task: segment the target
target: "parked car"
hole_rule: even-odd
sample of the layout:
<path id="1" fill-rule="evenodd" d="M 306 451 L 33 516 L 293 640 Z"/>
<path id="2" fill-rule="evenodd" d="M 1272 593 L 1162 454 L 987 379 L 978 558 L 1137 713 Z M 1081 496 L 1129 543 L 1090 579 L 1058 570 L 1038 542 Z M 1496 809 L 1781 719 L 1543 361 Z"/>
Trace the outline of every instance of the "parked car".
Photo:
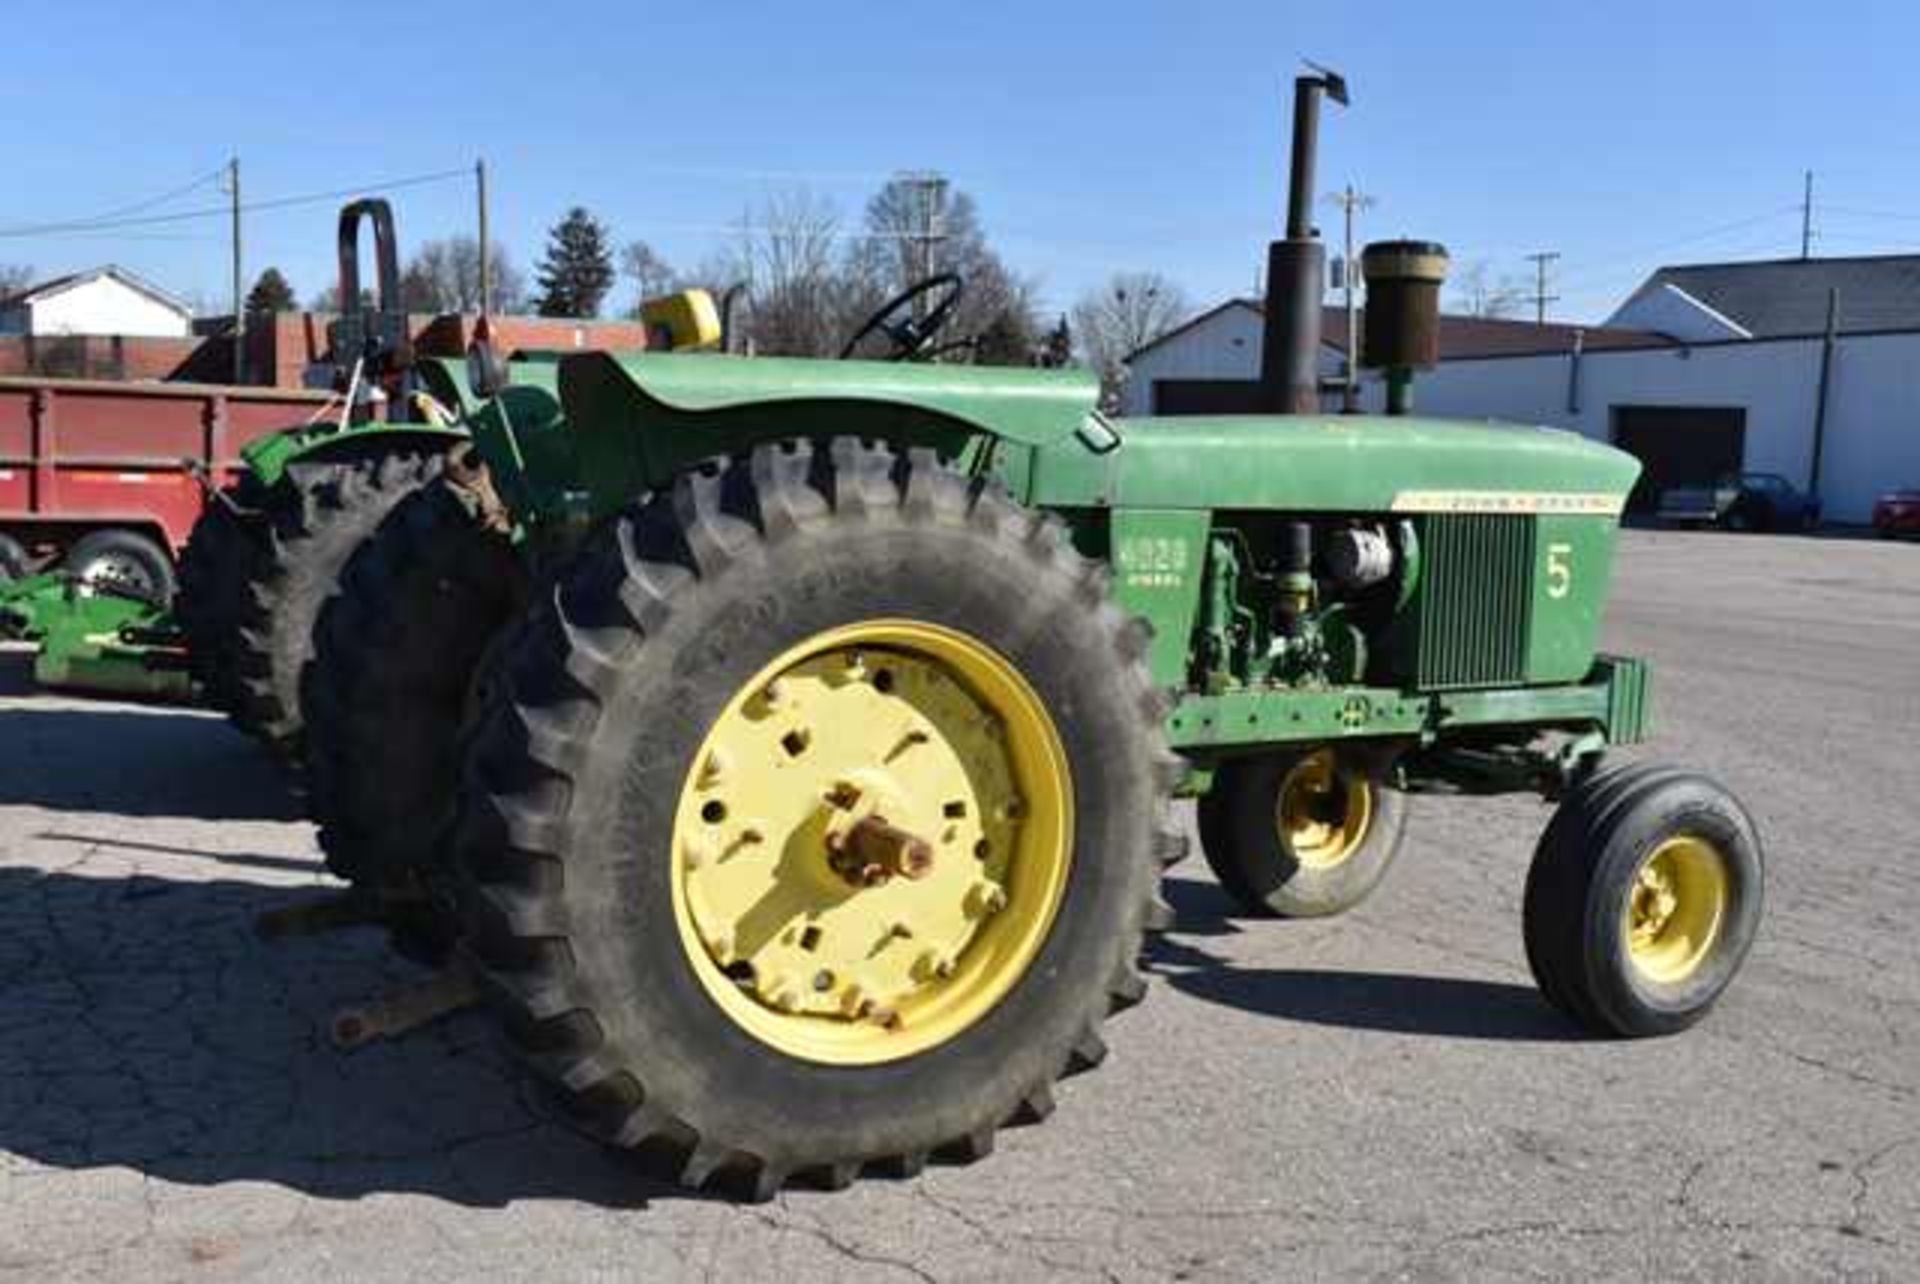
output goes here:
<path id="1" fill-rule="evenodd" d="M 1820 519 L 1820 502 L 1775 473 L 1751 473 L 1727 474 L 1710 487 L 1678 487 L 1662 492 L 1656 514 L 1667 524 L 1721 527 L 1728 530 L 1776 531 L 1812 529 Z"/>
<path id="2" fill-rule="evenodd" d="M 1920 487 L 1890 491 L 1880 496 L 1875 502 L 1871 523 L 1876 533 L 1883 538 L 1893 538 L 1900 535 L 1920 535 Z"/>

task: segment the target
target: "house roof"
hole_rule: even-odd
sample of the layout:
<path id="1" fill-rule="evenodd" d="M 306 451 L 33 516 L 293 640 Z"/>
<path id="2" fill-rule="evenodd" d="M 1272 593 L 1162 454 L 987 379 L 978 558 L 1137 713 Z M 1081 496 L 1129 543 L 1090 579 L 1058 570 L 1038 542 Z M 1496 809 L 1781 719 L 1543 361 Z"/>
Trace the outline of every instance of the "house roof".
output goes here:
<path id="1" fill-rule="evenodd" d="M 1440 318 L 1440 356 L 1442 361 L 1571 351 L 1577 332 L 1586 351 L 1616 350 L 1673 346 L 1672 338 L 1645 331 L 1611 327 L 1591 327 L 1443 314 Z M 1264 304 L 1259 298 L 1234 298 L 1202 313 L 1128 354 L 1128 362 L 1228 311 L 1241 307 L 1264 317 Z M 1344 307 L 1323 308 L 1322 344 L 1344 353 L 1346 332 Z M 1359 311 L 1364 326 L 1364 307 Z"/>
<path id="2" fill-rule="evenodd" d="M 105 277 L 114 279 L 127 287 L 145 295 L 185 316 L 191 316 L 193 308 L 182 300 L 135 273 L 118 265 L 108 264 L 89 270 L 68 274 L 30 285 L 6 295 L 0 295 L 0 309 L 39 301 L 83 284 Z"/>
<path id="3" fill-rule="evenodd" d="M 1666 266 L 1657 270 L 1629 299 L 1628 304 L 1661 287 L 1670 284 L 1759 338 L 1814 335 L 1825 331 L 1830 290 L 1839 290 L 1838 330 L 1845 332 L 1920 329 L 1920 255 L 1866 256 Z"/>

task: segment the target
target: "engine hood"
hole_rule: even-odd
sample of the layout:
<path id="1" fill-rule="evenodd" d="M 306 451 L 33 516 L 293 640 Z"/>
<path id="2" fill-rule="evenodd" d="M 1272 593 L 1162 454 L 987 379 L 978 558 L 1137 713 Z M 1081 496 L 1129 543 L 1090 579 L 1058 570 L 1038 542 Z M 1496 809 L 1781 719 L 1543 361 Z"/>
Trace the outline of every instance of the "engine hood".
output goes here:
<path id="1" fill-rule="evenodd" d="M 1099 456 L 1069 446 L 1040 452 L 1035 461 L 1034 501 L 1073 504 L 1072 492 L 1114 506 L 1164 508 L 1233 508 L 1349 512 L 1555 512 L 1618 515 L 1641 469 L 1638 459 L 1616 449 L 1558 429 L 1410 417 L 1329 416 L 1125 419 L 1114 424 L 1121 444 Z"/>

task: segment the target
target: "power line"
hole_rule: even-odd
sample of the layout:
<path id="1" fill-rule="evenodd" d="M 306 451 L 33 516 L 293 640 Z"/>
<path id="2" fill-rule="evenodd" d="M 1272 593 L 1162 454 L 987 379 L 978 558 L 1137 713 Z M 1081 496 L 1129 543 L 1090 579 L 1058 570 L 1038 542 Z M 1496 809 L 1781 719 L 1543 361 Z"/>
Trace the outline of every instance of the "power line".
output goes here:
<path id="1" fill-rule="evenodd" d="M 1920 213 L 1871 210 L 1845 206 L 1828 205 L 1821 208 L 1824 214 L 1839 214 L 1852 217 L 1902 221 L 1920 221 Z"/>
<path id="2" fill-rule="evenodd" d="M 222 168 L 205 173 L 190 182 L 152 197 L 85 217 L 60 220 L 39 225 L 19 225 L 15 227 L 0 227 L 0 235 L 35 233 L 40 228 L 65 227 L 78 228 L 103 226 L 109 221 L 136 214 L 169 202 L 196 190 L 220 178 L 226 170 Z"/>
<path id="3" fill-rule="evenodd" d="M 1561 280 L 1561 288 L 1594 279 L 1596 274 L 1619 273 L 1621 264 L 1634 263 L 1670 250 L 1712 239 L 1740 230 L 1778 219 L 1788 214 L 1800 212 L 1800 206 L 1796 204 L 1711 228 L 1679 238 L 1641 249 L 1610 256 L 1613 262 L 1573 273 Z"/>
<path id="4" fill-rule="evenodd" d="M 464 181 L 471 177 L 472 170 L 463 168 L 383 180 L 325 191 L 260 200 L 241 205 L 238 212 L 251 213 L 325 202 L 372 192 L 386 191 L 457 179 Z M 124 218 L 83 220 L 0 229 L 0 237 L 21 238 L 49 235 L 76 230 L 103 230 L 174 223 L 210 217 L 230 217 L 234 212 L 233 204 L 229 203 L 183 211 Z M 223 166 L 219 173 L 224 175 L 229 167 Z"/>

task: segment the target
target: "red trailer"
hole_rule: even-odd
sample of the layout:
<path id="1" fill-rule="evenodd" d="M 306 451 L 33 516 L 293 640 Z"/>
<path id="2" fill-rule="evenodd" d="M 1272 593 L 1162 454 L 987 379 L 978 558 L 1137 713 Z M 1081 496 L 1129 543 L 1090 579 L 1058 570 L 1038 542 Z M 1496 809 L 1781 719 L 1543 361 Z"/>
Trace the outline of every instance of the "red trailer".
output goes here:
<path id="1" fill-rule="evenodd" d="M 130 383 L 38 378 L 0 378 L 0 579 L 23 575 L 36 567 L 60 564 L 80 576 L 112 575 L 160 581 L 150 587 L 170 593 L 173 561 L 202 509 L 203 491 L 193 472 L 203 467 L 216 484 L 226 483 L 240 466 L 239 450 L 250 441 L 326 413 L 330 394 L 277 388 L 167 383 Z"/>

